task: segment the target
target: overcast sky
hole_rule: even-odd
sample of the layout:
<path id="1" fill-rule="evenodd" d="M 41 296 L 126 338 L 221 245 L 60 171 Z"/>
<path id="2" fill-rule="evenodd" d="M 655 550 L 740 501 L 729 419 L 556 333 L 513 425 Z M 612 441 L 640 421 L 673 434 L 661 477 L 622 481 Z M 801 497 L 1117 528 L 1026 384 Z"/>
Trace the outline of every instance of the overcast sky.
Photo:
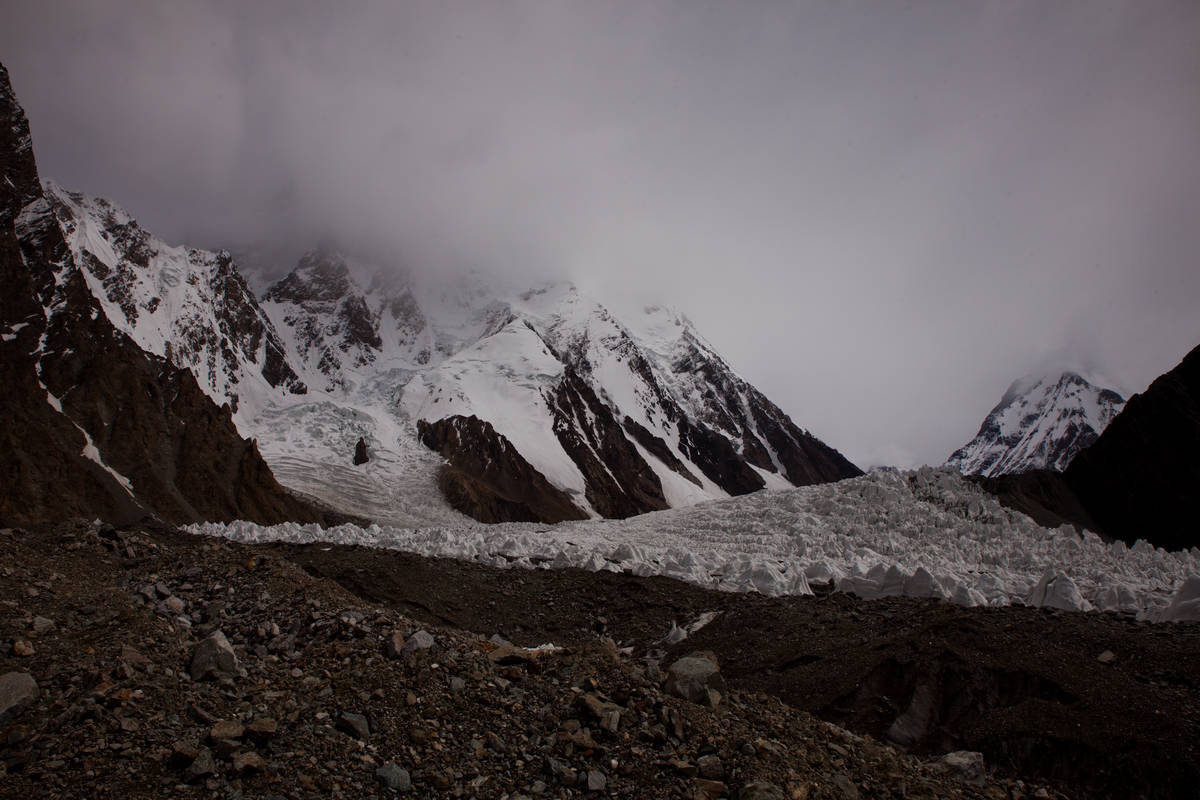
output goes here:
<path id="1" fill-rule="evenodd" d="M 419 270 L 461 268 L 569 277 L 599 293 L 662 299 L 686 312 L 735 368 L 808 428 L 860 464 L 938 462 L 969 438 L 1010 381 L 1052 359 L 1085 362 L 1136 392 L 1200 342 L 1200 4 L 1194 0 L 922 2 L 501 2 L 61 2 L 15 3 L 4 12 L 0 52 L 29 116 L 42 176 L 114 200 L 167 241 L 210 247 L 278 247 L 290 256 L 327 236 Z"/>

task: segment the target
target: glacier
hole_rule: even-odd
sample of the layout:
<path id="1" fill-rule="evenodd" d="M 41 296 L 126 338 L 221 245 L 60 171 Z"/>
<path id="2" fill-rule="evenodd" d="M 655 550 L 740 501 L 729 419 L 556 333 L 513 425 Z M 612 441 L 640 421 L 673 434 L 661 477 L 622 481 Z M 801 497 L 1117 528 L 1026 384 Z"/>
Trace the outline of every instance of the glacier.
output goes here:
<path id="1" fill-rule="evenodd" d="M 1072 611 L 1100 610 L 1130 614 L 1143 621 L 1200 619 L 1200 548 L 1170 553 L 1141 541 L 1131 548 L 1067 526 L 1050 530 L 1003 506 L 952 469 L 927 467 L 912 471 L 878 470 L 859 478 L 808 487 L 772 490 L 617 520 L 593 520 L 546 525 L 524 523 L 439 525 L 426 527 L 279 525 L 266 527 L 244 522 L 196 524 L 187 528 L 193 533 L 248 542 L 338 543 L 395 549 L 427 556 L 462 559 L 502 568 L 576 568 L 668 576 L 711 589 L 739 592 L 754 591 L 770 596 L 812 594 L 811 583 L 825 583 L 867 599 L 898 595 L 934 598 L 969 606 L 1030 605 Z"/>

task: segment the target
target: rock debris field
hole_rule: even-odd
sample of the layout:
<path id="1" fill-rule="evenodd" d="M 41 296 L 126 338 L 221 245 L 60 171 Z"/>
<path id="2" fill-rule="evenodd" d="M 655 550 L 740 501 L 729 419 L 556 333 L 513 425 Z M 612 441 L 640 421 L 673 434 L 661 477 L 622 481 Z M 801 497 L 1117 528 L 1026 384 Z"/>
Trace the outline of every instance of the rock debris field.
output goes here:
<path id="1" fill-rule="evenodd" d="M 528 649 L 463 630 L 425 624 L 355 596 L 330 579 L 312 575 L 279 550 L 186 535 L 168 529 L 114 528 L 81 524 L 0 531 L 0 732 L 0 793 L 14 797 L 465 797 L 660 797 L 768 799 L 790 797 L 1058 797 L 1057 790 L 988 772 L 976 753 L 923 759 L 815 718 L 768 695 L 726 685 L 716 654 L 700 653 L 656 663 L 635 655 L 602 635 L 578 636 L 565 646 Z"/>

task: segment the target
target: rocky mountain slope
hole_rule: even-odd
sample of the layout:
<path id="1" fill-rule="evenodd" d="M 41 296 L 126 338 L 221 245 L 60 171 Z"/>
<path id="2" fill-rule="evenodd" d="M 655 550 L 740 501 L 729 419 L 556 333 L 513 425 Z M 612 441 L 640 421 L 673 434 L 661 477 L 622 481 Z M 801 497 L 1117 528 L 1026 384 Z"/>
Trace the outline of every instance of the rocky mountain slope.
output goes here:
<path id="1" fill-rule="evenodd" d="M 63 519 L 75 515 L 125 520 L 153 514 L 177 522 L 207 519 L 319 520 L 322 514 L 281 489 L 253 443 L 240 437 L 228 407 L 218 407 L 202 390 L 191 373 L 146 350 L 112 323 L 95 290 L 96 275 L 107 275 L 115 292 L 130 281 L 116 273 L 107 272 L 71 245 L 75 232 L 61 223 L 59 198 L 40 185 L 27 121 L 14 96 L 6 72 L 0 67 L 0 368 L 0 420 L 0 517 L 11 520 Z M 119 224 L 108 235 L 137 241 L 137 232 Z M 116 302 L 128 319 L 141 314 L 138 305 Z"/>
<path id="2" fill-rule="evenodd" d="M 1200 492 L 1200 346 L 1188 353 L 1177 366 L 1152 382 L 1145 392 L 1133 396 L 1096 442 L 1079 454 L 1064 473 L 1068 483 L 1103 532 L 1128 541 L 1141 536 L 1164 548 L 1175 549 L 1200 546 L 1200 528 L 1195 515 L 1196 500 Z"/>
<path id="3" fill-rule="evenodd" d="M 1024 378 L 1013 383 L 985 419 L 975 437 L 949 457 L 947 465 L 960 469 L 963 473 L 992 477 L 1037 469 L 1064 470 L 1078 452 L 1092 444 L 1124 406 L 1124 399 L 1116 392 L 1084 377 L 1076 372 L 1064 372 Z"/>

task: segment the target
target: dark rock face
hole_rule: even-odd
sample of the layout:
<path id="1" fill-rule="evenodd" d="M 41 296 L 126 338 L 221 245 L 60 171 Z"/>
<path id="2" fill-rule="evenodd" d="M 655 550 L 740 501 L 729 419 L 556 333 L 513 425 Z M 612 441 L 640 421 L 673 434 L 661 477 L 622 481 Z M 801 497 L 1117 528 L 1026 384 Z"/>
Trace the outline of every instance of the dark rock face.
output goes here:
<path id="1" fill-rule="evenodd" d="M 1140 538 L 1167 549 L 1189 548 L 1200 544 L 1194 515 L 1200 480 L 1200 388 L 1200 346 L 1189 353 L 1177 367 L 1156 379 L 1143 394 L 1133 396 L 1094 442 L 1076 454 L 1062 475 L 1044 470 L 977 480 L 981 486 L 998 497 L 1002 503 L 1025 513 L 1043 525 L 1069 523 L 1130 544 Z"/>
<path id="2" fill-rule="evenodd" d="M 7 121 L 0 135 L 0 254 L 0 323 L 5 333 L 0 342 L 0 378 L 6 387 L 0 398 L 0 480 L 7 488 L 0 498 L 0 517 L 16 522 L 51 521 L 76 516 L 99 516 L 119 521 L 155 514 L 174 522 L 245 519 L 267 522 L 320 520 L 320 514 L 281 489 L 252 442 L 239 437 L 228 406 L 219 409 L 201 390 L 192 375 L 146 353 L 111 324 L 88 289 L 79 265 L 75 264 L 50 204 L 42 195 L 24 116 L 0 67 L 0 119 Z"/>
<path id="3" fill-rule="evenodd" d="M 622 518 L 669 507 L 663 495 L 661 481 L 653 470 L 627 438 L 609 408 L 601 402 L 589 385 L 569 369 L 548 404 L 554 417 L 554 432 L 564 449 L 583 473 L 586 483 L 586 497 L 596 511 L 606 518 Z"/>
<path id="4" fill-rule="evenodd" d="M 784 475 L 793 485 L 800 486 L 822 483 L 863 474 L 860 470 L 840 453 L 807 432 L 799 429 L 785 413 L 753 387 L 748 387 L 749 409 L 760 433 L 777 455 Z"/>
<path id="5" fill-rule="evenodd" d="M 782 475 L 793 485 L 800 486 L 859 476 L 863 472 L 837 452 L 801 429 L 779 408 L 737 374 L 712 349 L 695 336 L 688 321 L 679 318 L 682 333 L 667 375 L 658 375 L 638 343 L 622 329 L 600 340 L 599 344 L 617 356 L 644 385 L 643 409 L 650 420 L 661 419 L 677 427 L 680 452 L 708 478 L 733 496 L 762 489 L 766 482 L 752 467 Z M 626 417 L 623 427 L 635 441 L 671 469 L 698 484 L 696 476 L 676 457 L 662 439 Z M 592 343 L 585 335 L 567 342 L 558 357 L 584 380 L 597 383 L 586 353 Z M 693 402 L 686 413 L 665 383 L 691 394 Z M 607 312 L 597 311 L 598 319 L 612 322 Z"/>
<path id="6" fill-rule="evenodd" d="M 673 453 L 662 438 L 655 435 L 627 415 L 622 423 L 625 430 L 632 439 L 665 464 L 672 470 L 696 485 L 700 486 L 701 482 Z"/>
<path id="7" fill-rule="evenodd" d="M 353 462 L 356 466 L 364 464 L 369 461 L 369 457 L 366 443 L 364 438 L 360 437 L 356 445 L 353 460 Z"/>
<path id="8" fill-rule="evenodd" d="M 838 452 L 796 426 L 788 416 L 757 389 L 735 374 L 725 362 L 694 336 L 689 330 L 684 336 L 685 350 L 672 366 L 677 375 L 690 373 L 702 378 L 704 410 L 698 421 L 712 428 L 711 432 L 732 443 L 740 443 L 739 459 L 769 472 L 780 473 L 793 485 L 802 486 L 860 476 L 864 473 Z M 754 483 L 753 479 L 733 478 L 732 485 L 744 488 Z M 694 448 L 703 440 L 714 441 L 711 436 L 689 436 Z M 745 493 L 731 489 L 709 474 L 714 481 L 733 494 Z M 714 452 L 709 457 L 710 462 L 725 458 Z M 725 451 L 721 444 L 716 444 L 718 451 Z"/>
<path id="9" fill-rule="evenodd" d="M 423 420 L 418 421 L 418 436 L 423 444 L 441 454 L 448 462 L 439 473 L 439 486 L 452 507 L 482 522 L 528 521 L 549 523 L 586 518 L 586 514 L 574 505 L 567 494 L 554 486 L 524 459 L 508 439 L 496 432 L 491 424 L 476 417 L 451 416 L 432 423 Z"/>
<path id="10" fill-rule="evenodd" d="M 1200 492 L 1200 371 L 1200 346 L 1188 353 L 1178 366 L 1156 379 L 1143 394 L 1133 396 L 1095 442 L 1076 456 L 1064 473 L 1069 484 L 1103 533 L 1130 543 L 1140 537 L 1169 550 L 1200 545 L 1200 534 L 1196 521 L 1196 502 Z"/>
<path id="11" fill-rule="evenodd" d="M 766 482 L 740 456 L 730 441 L 719 433 L 701 425 L 695 425 L 685 418 L 681 418 L 678 423 L 681 450 L 688 459 L 697 465 L 707 477 L 731 495 L 747 494 L 763 488 Z"/>
<path id="12" fill-rule="evenodd" d="M 1031 470 L 1021 473 L 996 477 L 970 476 L 966 477 L 997 498 L 1002 505 L 1024 513 L 1040 525 L 1053 528 L 1069 523 L 1079 529 L 1098 531 L 1099 527 L 1084 506 L 1062 473 L 1051 470 Z"/>

